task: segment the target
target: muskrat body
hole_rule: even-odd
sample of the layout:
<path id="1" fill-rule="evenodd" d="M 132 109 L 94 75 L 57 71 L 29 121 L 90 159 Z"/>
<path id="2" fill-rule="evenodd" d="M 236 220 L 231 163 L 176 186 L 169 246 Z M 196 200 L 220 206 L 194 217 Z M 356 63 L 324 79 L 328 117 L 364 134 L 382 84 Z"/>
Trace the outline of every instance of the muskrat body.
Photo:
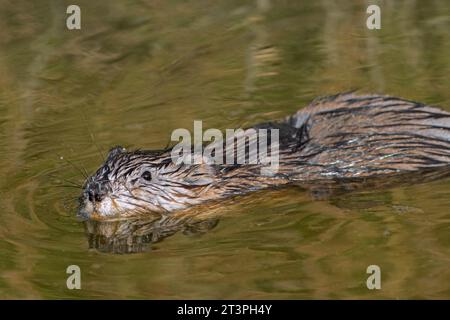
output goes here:
<path id="1" fill-rule="evenodd" d="M 260 124 L 253 128 L 275 128 L 279 130 L 279 169 L 274 175 L 261 174 L 261 164 L 176 164 L 171 159 L 171 148 L 160 151 L 138 151 L 128 152 L 120 146 L 111 150 L 105 163 L 86 181 L 83 194 L 80 198 L 79 215 L 90 217 L 126 216 L 153 211 L 165 213 L 202 203 L 265 188 L 293 183 L 306 183 L 332 179 L 365 178 L 446 167 L 450 165 L 450 113 L 419 103 L 390 96 L 370 95 L 356 95 L 351 92 L 317 99 L 295 114 L 280 121 Z"/>

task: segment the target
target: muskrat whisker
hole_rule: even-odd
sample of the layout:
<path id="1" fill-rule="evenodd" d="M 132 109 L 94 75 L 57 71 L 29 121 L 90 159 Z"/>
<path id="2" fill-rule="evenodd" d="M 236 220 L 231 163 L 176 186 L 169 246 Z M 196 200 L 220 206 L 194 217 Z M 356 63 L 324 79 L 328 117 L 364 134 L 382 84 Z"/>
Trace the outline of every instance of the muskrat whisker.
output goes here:
<path id="1" fill-rule="evenodd" d="M 55 184 L 52 186 L 65 186 L 81 189 L 83 188 L 83 186 L 79 184 L 74 183 L 70 181 L 64 180 L 66 179 L 60 179 L 62 180 L 67 183 L 68 183 L 67 185 L 61 184 Z"/>
<path id="2" fill-rule="evenodd" d="M 79 201 L 79 197 L 70 197 L 63 200 L 66 202 L 70 202 L 68 201 L 75 203 Z"/>
<path id="3" fill-rule="evenodd" d="M 69 164 L 74 168 L 80 172 L 85 179 L 88 179 L 89 175 L 87 171 L 84 167 L 81 167 L 81 168 L 75 165 L 73 162 L 58 154 L 57 154 L 59 158 L 63 160 Z"/>
<path id="4" fill-rule="evenodd" d="M 64 182 L 68 183 L 73 186 L 75 187 L 82 188 L 83 188 L 83 185 L 72 181 L 64 178 L 58 177 L 49 173 L 47 175 L 52 178 L 64 181 Z"/>
<path id="5" fill-rule="evenodd" d="M 86 127 L 90 137 L 91 141 L 95 147 L 103 162 L 106 159 L 103 151 L 99 146 L 96 141 L 95 137 L 89 126 L 89 122 L 83 109 L 84 108 L 80 108 L 80 110 L 84 119 L 84 121 L 85 127 Z"/>
<path id="6" fill-rule="evenodd" d="M 82 186 L 66 185 L 53 185 L 53 187 L 70 188 L 83 189 L 83 187 Z"/>

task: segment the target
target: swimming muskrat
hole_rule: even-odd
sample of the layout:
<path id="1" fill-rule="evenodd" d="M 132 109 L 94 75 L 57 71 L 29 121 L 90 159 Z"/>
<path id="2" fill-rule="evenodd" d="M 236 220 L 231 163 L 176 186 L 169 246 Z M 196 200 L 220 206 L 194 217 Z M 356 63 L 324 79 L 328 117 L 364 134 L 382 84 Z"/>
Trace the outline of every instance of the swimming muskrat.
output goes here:
<path id="1" fill-rule="evenodd" d="M 261 164 L 234 165 L 226 164 L 178 164 L 171 161 L 171 148 L 157 151 L 127 151 L 121 147 L 116 147 L 111 150 L 105 163 L 86 181 L 80 200 L 79 214 L 84 217 L 103 218 L 115 216 L 129 216 L 137 213 L 154 212 L 166 213 L 213 200 L 218 200 L 260 189 L 294 183 L 306 183 L 332 179 L 367 178 L 450 166 L 450 113 L 424 104 L 395 97 L 376 95 L 357 95 L 353 93 L 344 93 L 317 99 L 295 114 L 280 121 L 260 124 L 253 128 L 279 128 L 279 171 L 274 175 L 261 174 Z"/>

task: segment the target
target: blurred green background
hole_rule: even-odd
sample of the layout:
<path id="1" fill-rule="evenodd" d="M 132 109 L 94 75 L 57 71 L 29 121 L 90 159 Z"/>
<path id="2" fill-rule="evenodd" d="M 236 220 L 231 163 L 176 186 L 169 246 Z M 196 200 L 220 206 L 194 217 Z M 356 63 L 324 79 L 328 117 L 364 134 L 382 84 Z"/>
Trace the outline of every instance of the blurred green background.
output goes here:
<path id="1" fill-rule="evenodd" d="M 450 112 L 450 2 L 446 0 L 416 1 L 281 1 L 266 0 L 240 1 L 111 0 L 107 1 L 31 1 L 1 0 L 0 10 L 0 298 L 273 298 L 277 299 L 338 298 L 450 298 L 450 180 L 342 195 L 317 202 L 306 192 L 297 188 L 256 193 L 228 204 L 218 226 L 200 236 L 177 233 L 150 247 L 147 252 L 121 255 L 89 249 L 83 225 L 75 218 L 77 189 L 58 187 L 65 179 L 81 183 L 83 178 L 76 166 L 91 172 L 102 163 L 101 153 L 118 144 L 133 148 L 160 148 L 166 146 L 175 127 L 192 129 L 193 120 L 204 120 L 204 126 L 223 129 L 242 127 L 291 114 L 317 96 L 353 89 L 395 95 L 441 106 Z M 82 269 L 82 290 L 67 290 L 65 268 L 74 263 Z M 372 264 L 380 265 L 382 272 L 382 290 L 366 289 L 366 267 Z M 66 30 L 66 8 L 70 3 L 81 6 L 81 30 Z M 381 8 L 382 30 L 368 30 L 366 7 L 377 3 Z"/>

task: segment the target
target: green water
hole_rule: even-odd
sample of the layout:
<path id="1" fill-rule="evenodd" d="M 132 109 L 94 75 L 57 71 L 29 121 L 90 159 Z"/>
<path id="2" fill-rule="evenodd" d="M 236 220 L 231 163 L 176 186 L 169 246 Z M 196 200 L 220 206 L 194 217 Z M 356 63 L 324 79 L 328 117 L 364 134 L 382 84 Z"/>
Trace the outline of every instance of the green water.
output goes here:
<path id="1" fill-rule="evenodd" d="M 366 23 L 368 1 L 130 1 L 76 1 L 81 8 L 81 30 L 68 31 L 65 24 L 67 7 L 72 1 L 40 1 L 1 1 L 0 6 L 0 298 L 341 298 L 450 298 L 450 180 L 346 193 L 317 201 L 300 187 L 261 192 L 223 203 L 204 224 L 162 235 L 156 243 L 143 243 L 134 249 L 127 245 L 126 234 L 121 246 L 94 245 L 83 224 L 75 218 L 78 189 L 61 187 L 68 180 L 82 183 L 83 177 L 78 167 L 91 172 L 102 163 L 102 155 L 111 147 L 119 144 L 132 148 L 160 148 L 165 146 L 175 128 L 192 128 L 194 120 L 203 120 L 205 127 L 224 129 L 242 127 L 291 114 L 317 96 L 356 88 L 363 92 L 379 92 L 439 105 L 450 111 L 450 2 L 445 0 L 423 1 L 371 1 L 382 8 L 382 30 L 367 30 Z M 382 290 L 368 290 L 366 268 L 373 264 L 380 266 L 382 274 Z M 81 267 L 81 290 L 68 290 L 66 269 L 70 264 Z M 118 226 L 98 227 L 96 233 L 118 230 Z M 150 240 L 144 233 L 130 242 Z M 201 213 L 207 215 L 208 208 L 200 208 Z"/>

